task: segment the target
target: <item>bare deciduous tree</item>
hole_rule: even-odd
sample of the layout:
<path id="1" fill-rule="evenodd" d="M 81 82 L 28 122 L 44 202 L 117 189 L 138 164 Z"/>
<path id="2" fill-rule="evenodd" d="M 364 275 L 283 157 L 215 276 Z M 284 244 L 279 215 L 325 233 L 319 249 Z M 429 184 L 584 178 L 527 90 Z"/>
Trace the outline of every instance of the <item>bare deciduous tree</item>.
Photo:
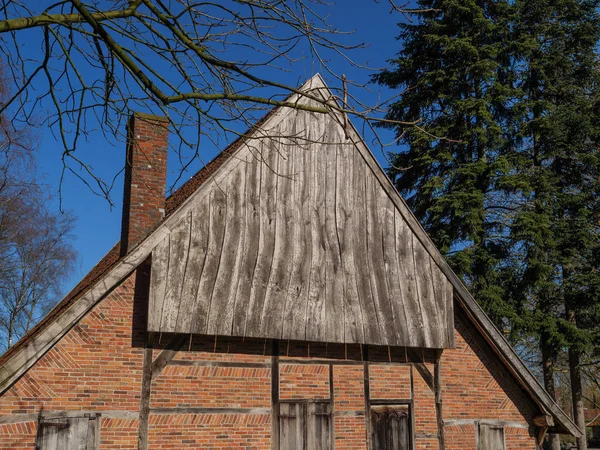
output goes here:
<path id="1" fill-rule="evenodd" d="M 361 45 L 350 45 L 348 35 L 328 23 L 329 4 L 323 0 L 227 0 L 218 2 L 190 0 L 63 0 L 55 1 L 0 0 L 0 45 L 15 84 L 13 97 L 0 110 L 10 111 L 12 119 L 28 123 L 35 112 L 44 109 L 48 111 L 48 123 L 62 142 L 64 167 L 88 185 L 95 193 L 108 198 L 113 182 L 101 179 L 77 152 L 78 143 L 91 130 L 101 128 L 109 141 L 122 134 L 124 120 L 135 109 L 169 116 L 171 128 L 178 136 L 176 148 L 183 171 L 199 156 L 201 135 L 210 140 L 232 139 L 248 128 L 267 107 L 282 106 L 324 112 L 332 108 L 360 117 L 368 124 L 380 117 L 385 105 L 363 105 L 347 92 L 346 87 L 353 83 L 344 81 L 330 67 L 331 58 L 342 59 L 355 66 L 348 53 Z M 294 72 L 295 63 L 304 53 L 329 77 L 340 80 L 335 102 L 322 100 L 315 95 L 316 104 L 300 106 L 286 101 L 288 95 L 297 91 L 297 87 L 282 82 L 284 72 Z M 388 0 L 381 7 L 405 14 L 412 12 L 404 5 L 397 5 Z M 35 48 L 21 45 L 26 41 L 36 43 Z M 222 142 L 216 142 L 217 148 L 223 148 Z"/>
<path id="2" fill-rule="evenodd" d="M 60 299 L 63 282 L 73 267 L 76 257 L 69 235 L 73 226 L 73 217 L 68 214 L 52 214 L 46 205 L 50 197 L 47 187 L 37 181 L 33 149 L 35 143 L 30 130 L 15 128 L 14 123 L 0 116 L 0 351 L 9 347 Z M 0 83 L 0 103 L 7 95 L 6 85 Z"/>

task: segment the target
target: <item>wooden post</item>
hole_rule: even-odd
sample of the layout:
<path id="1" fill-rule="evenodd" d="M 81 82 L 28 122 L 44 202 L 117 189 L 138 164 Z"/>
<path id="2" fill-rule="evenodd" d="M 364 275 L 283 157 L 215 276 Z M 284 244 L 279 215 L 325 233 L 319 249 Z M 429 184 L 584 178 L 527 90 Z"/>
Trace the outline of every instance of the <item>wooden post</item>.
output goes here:
<path id="1" fill-rule="evenodd" d="M 277 450 L 279 447 L 279 352 L 280 352 L 278 340 L 273 340 L 272 345 L 271 372 L 271 394 L 272 416 L 271 450 Z"/>
<path id="2" fill-rule="evenodd" d="M 363 355 L 364 365 L 364 387 L 365 409 L 366 431 L 367 449 L 372 449 L 371 428 L 370 391 L 369 364 L 369 350 L 367 345 L 363 345 L 363 349 L 364 351 Z"/>
<path id="3" fill-rule="evenodd" d="M 150 410 L 150 401 L 152 378 L 152 362 L 153 350 L 151 345 L 149 342 L 144 350 L 142 376 L 142 381 L 140 407 L 138 430 L 138 450 L 148 450 L 148 445 L 149 416 Z"/>
<path id="4" fill-rule="evenodd" d="M 445 438 L 442 406 L 443 402 L 442 391 L 441 360 L 442 351 L 440 351 L 437 358 L 434 369 L 435 402 L 436 410 L 439 446 L 439 450 L 445 450 Z"/>

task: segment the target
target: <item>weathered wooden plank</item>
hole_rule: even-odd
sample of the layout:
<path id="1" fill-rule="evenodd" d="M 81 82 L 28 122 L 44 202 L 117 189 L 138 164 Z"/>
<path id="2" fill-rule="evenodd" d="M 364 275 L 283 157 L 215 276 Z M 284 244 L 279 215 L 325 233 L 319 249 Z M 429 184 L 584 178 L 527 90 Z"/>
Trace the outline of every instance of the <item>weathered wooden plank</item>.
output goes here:
<path id="1" fill-rule="evenodd" d="M 276 211 L 275 197 L 278 179 L 277 171 L 278 153 L 269 139 L 265 138 L 260 143 L 260 156 L 262 160 L 261 168 L 260 205 L 260 226 L 258 254 L 253 277 L 244 336 L 260 336 L 262 314 L 264 310 L 265 298 L 275 247 Z"/>
<path id="2" fill-rule="evenodd" d="M 290 149 L 291 143 L 282 137 L 278 137 L 273 151 L 278 153 L 277 175 L 278 179 L 275 194 L 276 222 L 275 229 L 275 241 L 270 274 L 265 295 L 265 300 L 261 316 L 260 335 L 264 337 L 281 339 L 282 334 L 285 303 L 288 291 L 291 276 L 294 248 L 296 244 L 293 238 L 293 210 L 296 206 L 292 203 L 293 199 L 292 189 L 294 174 L 293 160 Z M 283 136 L 294 132 L 293 115 L 289 115 L 287 121 L 282 122 L 282 126 L 286 131 Z"/>
<path id="3" fill-rule="evenodd" d="M 454 315 L 454 289 L 452 283 L 448 280 L 449 279 L 445 277 L 446 301 L 446 331 L 447 337 L 446 348 L 455 348 L 455 338 Z"/>
<path id="4" fill-rule="evenodd" d="M 341 244 L 338 232 L 337 211 L 337 165 L 338 153 L 337 148 L 344 140 L 343 132 L 334 120 L 328 119 L 324 139 L 326 143 L 322 150 L 325 154 L 326 161 L 325 196 L 325 240 L 326 244 L 325 307 L 325 339 L 329 342 L 344 342 L 345 336 L 345 284 L 343 278 Z"/>
<path id="5" fill-rule="evenodd" d="M 442 381 L 441 358 L 441 353 L 439 353 L 434 369 L 435 400 L 436 410 L 436 418 L 438 434 L 438 440 L 439 450 L 445 450 L 445 437 L 443 413 L 443 400 Z"/>
<path id="6" fill-rule="evenodd" d="M 170 233 L 152 250 L 152 265 L 150 285 L 150 293 L 148 317 L 148 331 L 160 331 L 163 308 L 167 282 L 167 275 L 169 268 L 170 240 Z"/>
<path id="7" fill-rule="evenodd" d="M 279 403 L 280 412 L 279 416 L 280 426 L 279 436 L 280 446 L 279 445 L 280 450 L 296 450 L 304 448 L 304 429 L 306 425 L 305 418 L 303 412 L 303 408 L 301 403 Z"/>
<path id="8" fill-rule="evenodd" d="M 353 253 L 353 258 L 355 262 L 356 276 L 355 281 L 363 318 L 364 339 L 366 343 L 377 344 L 383 344 L 379 321 L 376 309 L 376 305 L 371 286 L 371 277 L 369 276 L 370 266 L 367 262 L 369 255 L 367 247 L 367 232 L 366 173 L 361 155 L 355 152 L 353 156 L 353 177 L 354 201 L 354 211 L 352 225 L 354 230 Z"/>
<path id="9" fill-rule="evenodd" d="M 452 301 L 449 302 L 447 296 L 452 293 L 448 291 L 447 286 L 448 282 L 446 278 L 441 272 L 433 259 L 429 257 L 430 268 L 434 293 L 434 300 L 437 311 L 437 321 L 434 326 L 439 330 L 438 334 L 440 339 L 437 343 L 440 348 L 447 347 L 453 340 L 454 329 L 446 329 L 449 322 L 448 314 L 452 315 L 451 320 L 453 324 L 453 309 L 451 305 Z M 450 302 L 450 308 L 447 307 Z"/>
<path id="10" fill-rule="evenodd" d="M 306 330 L 305 339 L 311 341 L 324 341 L 326 328 L 325 319 L 325 279 L 326 275 L 325 268 L 325 250 L 326 246 L 325 239 L 325 190 L 324 181 L 328 175 L 326 171 L 326 155 L 320 142 L 323 140 L 324 130 L 320 115 L 313 113 L 306 113 L 308 117 L 307 130 L 307 141 L 310 145 L 311 160 L 310 169 L 307 173 L 310 177 L 311 188 L 310 190 L 311 200 L 310 228 L 312 237 L 311 242 L 311 263 L 308 298 L 307 315 L 305 320 Z"/>
<path id="11" fill-rule="evenodd" d="M 271 368 L 271 363 L 240 362 L 220 361 L 189 360 L 184 360 L 172 359 L 167 361 L 167 365 L 172 366 L 197 367 L 212 367 L 235 368 Z"/>
<path id="12" fill-rule="evenodd" d="M 271 423 L 271 450 L 279 450 L 279 445 L 280 441 L 279 437 L 280 429 L 280 421 L 279 417 L 280 413 L 279 390 L 279 365 L 280 349 L 278 340 L 273 340 L 271 350 L 272 350 L 271 361 L 271 406 L 272 410 Z"/>
<path id="13" fill-rule="evenodd" d="M 311 212 L 310 195 L 310 172 L 311 151 L 302 145 L 297 145 L 290 152 L 293 160 L 294 178 L 292 189 L 293 207 L 292 216 L 293 225 L 292 237 L 295 243 L 293 253 L 290 258 L 292 263 L 292 271 L 285 304 L 282 339 L 293 339 L 305 335 L 306 321 L 306 311 L 308 299 L 308 286 L 312 262 L 311 257 L 312 238 L 310 223 Z M 302 112 L 296 112 L 296 118 L 294 126 L 297 135 L 299 129 L 304 131 L 306 124 L 306 115 Z"/>
<path id="14" fill-rule="evenodd" d="M 438 346 L 440 331 L 446 331 L 436 329 L 434 324 L 438 323 L 438 312 L 435 301 L 429 256 L 423 247 L 413 234 L 413 248 L 418 284 L 418 290 L 419 294 L 418 298 L 423 314 L 423 320 L 424 328 L 423 335 L 425 343 L 425 347 L 429 348 Z"/>
<path id="15" fill-rule="evenodd" d="M 138 450 L 148 450 L 148 440 L 151 388 L 152 380 L 152 356 L 153 352 L 151 347 L 144 348 L 143 359 L 140 403 L 138 425 Z"/>
<path id="16" fill-rule="evenodd" d="M 226 196 L 221 185 L 217 185 L 211 192 L 209 197 L 208 244 L 207 251 L 202 276 L 199 283 L 197 303 L 196 305 L 197 311 L 206 311 L 206 314 L 197 314 L 194 318 L 191 329 L 193 333 L 207 334 L 208 320 L 213 299 L 213 292 L 214 288 L 222 252 L 224 232 L 225 230 L 224 221 L 226 213 Z"/>
<path id="17" fill-rule="evenodd" d="M 89 450 L 99 450 L 99 441 L 100 415 L 98 414 L 97 416 L 88 420 L 88 425 L 86 449 Z"/>
<path id="18" fill-rule="evenodd" d="M 506 449 L 505 442 L 504 430 L 503 426 L 497 426 L 479 423 L 478 428 L 477 450 L 502 450 Z"/>
<path id="19" fill-rule="evenodd" d="M 170 238 L 169 259 L 160 330 L 162 332 L 171 332 L 182 331 L 178 328 L 177 320 L 181 298 L 182 290 L 188 259 L 191 235 L 191 213 L 187 213 L 182 219 L 174 228 L 171 232 Z"/>
<path id="20" fill-rule="evenodd" d="M 42 430 L 42 436 L 41 440 L 42 444 L 41 448 L 49 450 L 60 450 L 59 444 L 59 440 L 65 433 L 59 423 L 52 423 L 53 421 L 45 421 Z"/>
<path id="21" fill-rule="evenodd" d="M 354 199 L 353 156 L 354 149 L 352 144 L 344 142 L 336 146 L 337 155 L 336 174 L 336 221 L 337 235 L 339 239 L 342 267 L 341 279 L 345 288 L 344 297 L 345 308 L 344 313 L 344 341 L 348 343 L 364 342 L 363 315 L 356 282 L 357 272 L 353 249 L 356 244 L 357 231 L 355 227 L 354 214 Z"/>
<path id="22" fill-rule="evenodd" d="M 243 336 L 245 332 L 246 322 L 251 294 L 250 295 L 259 248 L 260 224 L 260 198 L 262 157 L 258 152 L 247 155 L 245 164 L 246 174 L 246 186 L 244 202 L 244 208 L 245 218 L 243 230 L 244 234 L 242 252 L 242 259 L 240 265 L 239 277 L 233 314 L 233 321 L 232 336 Z"/>
<path id="23" fill-rule="evenodd" d="M 307 410 L 306 439 L 306 448 L 314 450 L 327 450 L 331 449 L 331 427 L 332 429 L 330 402 L 309 402 L 306 406 Z"/>
<path id="24" fill-rule="evenodd" d="M 382 344 L 395 345 L 397 341 L 394 329 L 394 321 L 385 274 L 385 268 L 383 258 L 383 235 L 381 210 L 387 206 L 381 195 L 379 184 L 368 168 L 364 166 L 366 173 L 366 199 L 367 219 L 366 223 L 367 239 L 367 264 L 371 281 L 371 287 L 379 322 Z"/>
<path id="25" fill-rule="evenodd" d="M 230 335 L 232 330 L 235 299 L 239 277 L 242 249 L 244 244 L 242 240 L 243 236 L 242 229 L 244 225 L 245 212 L 242 200 L 245 195 L 245 166 L 241 163 L 232 172 L 226 182 L 226 216 L 223 224 L 225 228 L 222 253 L 219 263 L 218 271 L 213 292 L 207 330 L 209 334 Z"/>
<path id="26" fill-rule="evenodd" d="M 167 348 L 163 349 L 159 355 L 152 361 L 151 370 L 151 379 L 152 381 L 156 379 L 164 369 L 172 360 L 177 354 L 187 339 L 187 335 L 174 335 L 171 340 L 167 346 Z"/>
<path id="27" fill-rule="evenodd" d="M 152 415 L 171 415 L 204 414 L 208 415 L 213 414 L 218 414 L 235 415 L 239 414 L 258 415 L 267 415 L 271 414 L 271 409 L 262 407 L 253 408 L 235 407 L 175 407 L 173 408 L 162 407 L 158 408 L 151 408 L 150 411 Z"/>
<path id="28" fill-rule="evenodd" d="M 388 295 L 393 317 L 393 331 L 395 331 L 395 342 L 401 345 L 406 345 L 410 343 L 411 337 L 407 326 L 407 322 L 412 319 L 406 313 L 405 301 L 400 282 L 400 270 L 397 253 L 396 242 L 395 215 L 395 209 L 386 194 L 380 188 L 380 215 L 382 222 L 382 248 L 386 282 L 388 287 Z"/>
<path id="29" fill-rule="evenodd" d="M 416 347 L 422 347 L 425 345 L 424 334 L 423 314 L 420 306 L 417 282 L 417 276 L 415 268 L 412 235 L 411 231 L 397 210 L 395 210 L 396 248 L 396 255 L 398 259 L 398 263 L 399 273 L 397 278 L 401 286 L 402 294 L 402 300 L 406 313 L 407 320 L 406 325 L 408 333 L 409 339 L 407 346 Z"/>
<path id="30" fill-rule="evenodd" d="M 191 224 L 191 239 L 189 247 L 188 261 L 184 278 L 181 296 L 181 300 L 177 322 L 177 331 L 183 333 L 191 333 L 194 317 L 206 317 L 207 311 L 207 304 L 198 298 L 199 282 L 202 277 L 203 270 L 207 253 L 208 241 L 208 203 L 206 199 L 202 199 L 205 201 L 198 202 L 192 211 Z"/>

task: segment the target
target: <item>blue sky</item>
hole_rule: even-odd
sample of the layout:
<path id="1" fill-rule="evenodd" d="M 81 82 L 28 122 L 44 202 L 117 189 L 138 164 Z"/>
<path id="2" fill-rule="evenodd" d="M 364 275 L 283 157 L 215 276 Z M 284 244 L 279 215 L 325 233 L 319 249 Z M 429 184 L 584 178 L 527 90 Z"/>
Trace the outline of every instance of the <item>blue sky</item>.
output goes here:
<path id="1" fill-rule="evenodd" d="M 107 200 L 95 195 L 75 176 L 66 173 L 62 186 L 62 208 L 73 212 L 78 219 L 74 230 L 75 244 L 79 254 L 77 269 L 70 277 L 65 286 L 65 292 L 75 285 L 102 257 L 120 238 L 123 178 L 122 173 L 115 179 L 115 187 L 111 195 L 115 205 L 111 207 Z M 330 22 L 343 30 L 357 30 L 349 39 L 356 43 L 364 43 L 369 47 L 352 52 L 354 60 L 371 68 L 379 68 L 387 66 L 386 60 L 393 57 L 398 50 L 398 44 L 395 39 L 398 33 L 397 23 L 404 19 L 397 13 L 391 13 L 389 4 L 384 0 L 377 3 L 372 0 L 347 0 L 331 4 L 327 9 L 330 13 Z M 106 179 L 111 179 L 123 168 L 125 147 L 122 143 L 111 143 L 97 132 L 91 134 L 89 141 L 81 144 L 78 148 L 79 157 L 92 165 L 94 169 Z M 41 130 L 38 165 L 39 170 L 58 197 L 58 191 L 62 167 L 61 156 L 63 149 L 48 128 Z M 290 68 L 288 83 L 295 84 L 298 79 L 306 80 L 323 69 L 307 57 Z M 337 58 L 331 64 L 333 70 L 359 82 L 366 82 L 373 72 L 359 70 Z M 365 102 L 371 104 L 377 103 L 379 94 L 390 95 L 372 84 L 369 90 L 355 90 L 351 92 Z M 209 145 L 202 149 L 204 162 L 210 160 L 219 150 Z M 178 174 L 176 166 L 171 160 L 168 171 L 168 186 L 172 185 Z M 381 151 L 371 146 L 382 166 L 387 166 Z M 59 206 L 57 198 L 51 206 L 56 211 Z M 183 178 L 181 183 L 194 174 L 194 170 Z M 373 137 L 367 134 L 366 139 L 368 144 Z"/>

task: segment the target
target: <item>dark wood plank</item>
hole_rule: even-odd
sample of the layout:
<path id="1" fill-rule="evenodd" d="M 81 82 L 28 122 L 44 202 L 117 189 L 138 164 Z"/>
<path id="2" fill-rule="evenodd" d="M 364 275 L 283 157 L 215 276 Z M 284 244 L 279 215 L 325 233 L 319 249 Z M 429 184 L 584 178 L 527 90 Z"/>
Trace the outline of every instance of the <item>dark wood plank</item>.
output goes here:
<path id="1" fill-rule="evenodd" d="M 152 376 L 152 347 L 148 347 L 143 350 L 142 380 L 138 425 L 138 450 L 147 450 L 149 442 L 148 439 L 151 392 Z"/>
<path id="2" fill-rule="evenodd" d="M 152 363 L 151 372 L 151 379 L 154 380 L 158 377 L 165 367 L 171 362 L 188 338 L 187 335 L 175 335 L 171 340 L 167 346 L 167 348 L 163 349 L 160 354 L 156 357 Z"/>
<path id="3" fill-rule="evenodd" d="M 271 418 L 271 450 L 279 450 L 280 438 L 280 413 L 279 390 L 279 353 L 280 355 L 279 341 L 273 340 L 271 347 L 272 352 L 271 361 L 271 407 L 272 411 Z"/>
<path id="4" fill-rule="evenodd" d="M 185 415 L 192 414 L 196 415 L 207 414 L 205 415 L 217 414 L 236 415 L 236 414 L 259 415 L 267 415 L 271 413 L 270 408 L 263 408 L 259 407 L 255 408 L 233 407 L 175 407 L 173 408 L 162 407 L 158 408 L 151 408 L 150 411 L 152 415 Z"/>
<path id="5" fill-rule="evenodd" d="M 436 417 L 438 434 L 439 450 L 445 450 L 445 438 L 443 414 L 443 390 L 442 381 L 441 358 L 441 351 L 436 361 L 434 369 L 435 400 L 436 410 Z"/>

